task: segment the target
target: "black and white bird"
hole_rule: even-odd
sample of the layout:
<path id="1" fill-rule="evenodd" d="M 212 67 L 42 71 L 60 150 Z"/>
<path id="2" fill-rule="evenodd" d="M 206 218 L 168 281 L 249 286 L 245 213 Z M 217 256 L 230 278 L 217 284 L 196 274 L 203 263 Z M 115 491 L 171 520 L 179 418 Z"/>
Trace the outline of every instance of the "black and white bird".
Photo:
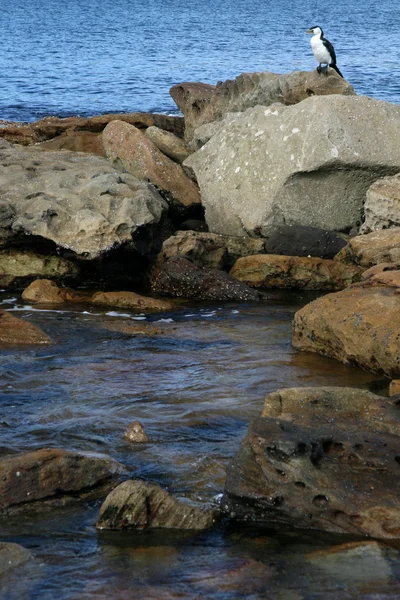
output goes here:
<path id="1" fill-rule="evenodd" d="M 333 46 L 324 36 L 322 28 L 318 26 L 313 26 L 305 32 L 312 35 L 310 42 L 313 53 L 319 64 L 317 68 L 318 72 L 322 72 L 327 73 L 328 66 L 332 67 L 343 79 L 343 76 L 336 64 L 336 54 Z M 322 65 L 326 65 L 323 69 Z"/>

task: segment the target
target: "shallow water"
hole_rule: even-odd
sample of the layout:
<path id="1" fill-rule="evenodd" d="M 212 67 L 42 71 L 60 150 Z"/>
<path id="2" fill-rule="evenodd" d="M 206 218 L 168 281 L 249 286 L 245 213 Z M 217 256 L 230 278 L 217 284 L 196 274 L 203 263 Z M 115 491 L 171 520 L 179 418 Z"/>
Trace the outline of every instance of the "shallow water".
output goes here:
<path id="1" fill-rule="evenodd" d="M 317 23 L 322 26 L 328 39 L 334 44 L 340 69 L 359 93 L 398 103 L 400 99 L 400 83 L 397 75 L 400 50 L 400 4 L 386 0 L 338 0 L 330 4 L 304 0 L 251 0 L 201 0 L 196 3 L 179 0 L 150 0 L 145 3 L 138 0 L 69 0 L 65 2 L 46 0 L 8 2 L 2 0 L 0 26 L 2 49 L 0 56 L 1 85 L 0 90 L 0 119 L 30 121 L 45 116 L 89 115 L 125 111 L 169 112 L 178 110 L 169 95 L 171 85 L 185 81 L 201 81 L 211 83 L 235 77 L 242 72 L 263 71 L 285 73 L 295 70 L 310 70 L 316 67 L 305 30 Z"/>
<path id="2" fill-rule="evenodd" d="M 125 477 L 138 477 L 157 482 L 178 496 L 189 497 L 204 503 L 216 503 L 223 488 L 225 466 L 237 450 L 251 418 L 260 414 L 265 394 L 281 387 L 331 385 L 354 386 L 378 390 L 387 385 L 375 376 L 321 357 L 295 352 L 289 343 L 292 313 L 313 298 L 312 294 L 272 292 L 266 305 L 191 305 L 173 313 L 152 316 L 118 311 L 88 311 L 75 306 L 65 311 L 41 311 L 29 309 L 9 294 L 1 294 L 2 306 L 42 327 L 56 343 L 45 348 L 5 350 L 0 357 L 1 454 L 50 447 L 105 453 L 126 465 Z M 0 581 L 1 599 L 76 600 L 150 598 L 280 598 L 289 600 L 323 598 L 370 598 L 371 585 L 375 586 L 376 598 L 398 598 L 400 561 L 391 564 L 392 575 L 375 571 L 371 580 L 356 566 L 352 575 L 328 574 L 309 565 L 306 553 L 342 540 L 330 535 L 286 532 L 277 535 L 272 532 L 222 524 L 213 531 L 195 535 L 184 533 L 97 533 L 94 527 L 101 501 L 57 510 L 34 518 L 26 516 L 0 522 L 1 540 L 18 542 L 31 549 L 35 559 Z M 139 447 L 123 440 L 125 426 L 137 419 L 141 421 L 152 442 Z M 122 331 L 138 320 L 162 326 L 162 335 L 133 337 Z"/>

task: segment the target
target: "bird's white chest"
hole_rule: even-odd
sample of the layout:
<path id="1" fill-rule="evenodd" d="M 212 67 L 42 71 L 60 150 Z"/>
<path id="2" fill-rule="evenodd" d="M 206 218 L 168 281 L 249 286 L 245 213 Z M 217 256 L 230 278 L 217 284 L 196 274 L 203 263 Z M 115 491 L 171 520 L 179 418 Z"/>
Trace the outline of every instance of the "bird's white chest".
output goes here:
<path id="1" fill-rule="evenodd" d="M 314 35 L 310 41 L 311 47 L 315 57 L 320 64 L 330 64 L 331 60 L 331 56 L 318 35 Z"/>

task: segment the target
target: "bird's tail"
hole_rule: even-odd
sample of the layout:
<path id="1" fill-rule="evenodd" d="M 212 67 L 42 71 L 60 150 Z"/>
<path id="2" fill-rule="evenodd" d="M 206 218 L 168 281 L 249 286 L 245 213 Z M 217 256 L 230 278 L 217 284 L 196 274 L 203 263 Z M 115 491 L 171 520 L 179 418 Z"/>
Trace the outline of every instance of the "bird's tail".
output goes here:
<path id="1" fill-rule="evenodd" d="M 330 64 L 329 66 L 335 70 L 338 74 L 340 77 L 344 78 L 343 75 L 339 69 L 336 64 Z"/>

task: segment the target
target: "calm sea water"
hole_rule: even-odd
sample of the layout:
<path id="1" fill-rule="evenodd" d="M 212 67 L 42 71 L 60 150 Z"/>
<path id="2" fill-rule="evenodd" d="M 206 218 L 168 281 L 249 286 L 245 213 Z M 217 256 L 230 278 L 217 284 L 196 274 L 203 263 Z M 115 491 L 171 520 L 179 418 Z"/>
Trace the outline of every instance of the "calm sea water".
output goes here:
<path id="1" fill-rule="evenodd" d="M 305 29 L 319 23 L 336 48 L 339 67 L 358 92 L 393 102 L 400 102 L 400 82 L 397 74 L 400 51 L 400 3 L 387 0 L 317 2 L 313 0 L 199 0 L 195 3 L 183 0 L 68 0 L 62 2 L 54 0 L 1 0 L 0 107 L 0 119 L 29 121 L 48 115 L 90 115 L 113 111 L 175 111 L 176 107 L 169 95 L 170 85 L 185 81 L 201 81 L 211 83 L 232 78 L 243 72 L 267 70 L 284 73 L 294 70 L 310 70 L 316 66 Z"/>

